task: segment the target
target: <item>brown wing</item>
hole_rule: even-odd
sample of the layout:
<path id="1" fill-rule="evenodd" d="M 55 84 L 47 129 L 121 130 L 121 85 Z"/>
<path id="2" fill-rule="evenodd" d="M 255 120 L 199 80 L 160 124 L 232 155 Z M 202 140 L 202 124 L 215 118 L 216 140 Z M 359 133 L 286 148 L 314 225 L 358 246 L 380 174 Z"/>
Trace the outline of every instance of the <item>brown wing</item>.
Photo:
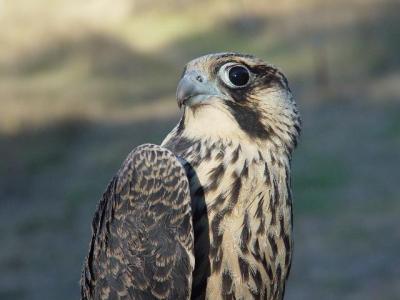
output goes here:
<path id="1" fill-rule="evenodd" d="M 81 280 L 81 299 L 188 299 L 191 293 L 192 273 L 194 267 L 193 248 L 193 232 L 188 181 L 184 169 L 172 152 L 159 146 L 147 144 L 137 148 L 129 155 L 116 177 L 114 177 L 98 206 L 92 225 L 93 234 L 88 255 L 85 262 Z"/>

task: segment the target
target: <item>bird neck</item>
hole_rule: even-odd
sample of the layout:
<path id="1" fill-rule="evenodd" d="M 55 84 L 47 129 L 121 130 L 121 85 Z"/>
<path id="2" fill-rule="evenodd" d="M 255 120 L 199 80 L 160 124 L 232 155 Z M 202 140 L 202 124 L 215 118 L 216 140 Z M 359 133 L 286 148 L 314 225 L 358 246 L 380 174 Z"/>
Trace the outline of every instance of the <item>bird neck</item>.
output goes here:
<path id="1" fill-rule="evenodd" d="M 250 145 L 246 148 L 255 148 L 262 153 L 267 152 L 271 152 L 279 156 L 286 156 L 290 157 L 293 151 L 296 146 L 298 137 L 300 133 L 300 120 L 296 111 L 286 110 L 283 108 L 276 114 L 271 110 L 265 108 L 261 109 L 262 113 L 256 122 L 250 118 L 246 121 L 246 125 L 239 124 L 237 119 L 232 115 L 232 111 L 224 103 L 216 101 L 211 105 L 202 105 L 195 107 L 185 107 L 183 115 L 178 125 L 170 134 L 166 139 L 173 138 L 184 138 L 190 140 L 204 141 L 204 148 L 207 148 L 209 144 L 219 144 L 224 146 L 228 146 L 232 144 L 241 144 L 244 146 Z M 263 134 L 258 134 L 261 130 Z"/>
<path id="2" fill-rule="evenodd" d="M 203 105 L 196 107 L 186 108 L 182 117 L 181 123 L 184 128 L 182 134 L 186 137 L 201 140 L 206 140 L 222 141 L 226 143 L 233 140 L 239 141 L 248 140 L 249 137 L 246 134 L 237 123 L 225 105 L 217 101 L 211 105 Z"/>

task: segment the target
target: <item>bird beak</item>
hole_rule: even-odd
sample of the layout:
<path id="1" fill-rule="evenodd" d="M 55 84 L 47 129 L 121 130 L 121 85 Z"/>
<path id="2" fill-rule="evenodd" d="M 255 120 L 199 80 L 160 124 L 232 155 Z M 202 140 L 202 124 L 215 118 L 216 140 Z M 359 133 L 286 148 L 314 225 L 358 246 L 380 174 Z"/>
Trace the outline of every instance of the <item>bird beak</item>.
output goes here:
<path id="1" fill-rule="evenodd" d="M 188 106 L 192 106 L 204 103 L 204 101 L 213 96 L 218 96 L 219 92 L 215 86 L 208 81 L 205 77 L 201 75 L 196 72 L 191 72 L 184 75 L 180 81 L 177 88 L 176 96 L 179 108 L 183 105 Z"/>

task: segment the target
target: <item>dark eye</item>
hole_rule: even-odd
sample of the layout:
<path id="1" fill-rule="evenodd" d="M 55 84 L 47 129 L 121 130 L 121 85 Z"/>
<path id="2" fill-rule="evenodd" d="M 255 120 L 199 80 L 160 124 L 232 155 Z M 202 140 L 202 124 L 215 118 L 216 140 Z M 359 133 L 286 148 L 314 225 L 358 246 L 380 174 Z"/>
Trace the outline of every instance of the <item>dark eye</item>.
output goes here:
<path id="1" fill-rule="evenodd" d="M 231 83 L 236 86 L 239 87 L 245 86 L 249 81 L 250 77 L 249 71 L 244 67 L 242 66 L 233 66 L 233 67 L 229 69 L 229 71 L 228 76 Z"/>
<path id="2" fill-rule="evenodd" d="M 228 62 L 221 67 L 218 72 L 218 77 L 222 80 L 224 84 L 233 89 L 243 88 L 249 84 L 253 77 L 247 67 L 241 64 L 234 62 Z"/>

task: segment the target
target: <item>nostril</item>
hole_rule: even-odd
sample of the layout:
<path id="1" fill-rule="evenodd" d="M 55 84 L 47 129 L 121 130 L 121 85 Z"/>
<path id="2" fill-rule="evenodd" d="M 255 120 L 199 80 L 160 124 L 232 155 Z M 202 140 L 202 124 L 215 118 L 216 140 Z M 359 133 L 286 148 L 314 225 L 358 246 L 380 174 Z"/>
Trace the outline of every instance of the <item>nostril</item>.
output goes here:
<path id="1" fill-rule="evenodd" d="M 203 77 L 201 75 L 197 75 L 199 76 L 196 76 L 196 80 L 200 82 L 201 84 L 203 81 Z"/>

